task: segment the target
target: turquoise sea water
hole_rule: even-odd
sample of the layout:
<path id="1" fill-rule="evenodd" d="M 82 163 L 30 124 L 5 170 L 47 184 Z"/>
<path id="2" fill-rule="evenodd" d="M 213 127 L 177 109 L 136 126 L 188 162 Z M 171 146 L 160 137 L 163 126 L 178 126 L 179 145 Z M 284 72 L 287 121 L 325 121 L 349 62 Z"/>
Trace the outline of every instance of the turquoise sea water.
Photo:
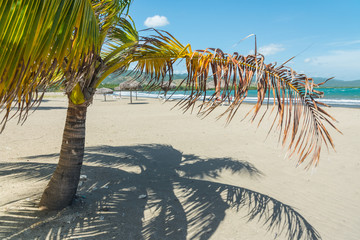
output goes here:
<path id="1" fill-rule="evenodd" d="M 324 92 L 324 98 L 335 99 L 349 99 L 360 100 L 360 88 L 319 88 L 319 90 Z"/>
<path id="2" fill-rule="evenodd" d="M 360 108 L 360 88 L 326 88 L 322 89 L 319 89 L 324 92 L 324 97 L 319 101 L 321 101 L 332 106 L 351 107 Z"/>
<path id="3" fill-rule="evenodd" d="M 319 101 L 335 107 L 343 107 L 360 108 L 360 88 L 318 88 L 317 90 L 324 92 L 324 97 L 318 100 Z M 171 92 L 168 92 L 167 96 L 176 99 L 180 99 L 186 97 L 190 92 L 179 91 L 175 93 Z M 245 102 L 257 102 L 257 90 L 249 90 L 248 96 Z M 156 98 L 160 97 L 158 92 L 139 92 L 137 95 L 143 97 Z M 213 91 L 207 91 L 207 95 L 210 96 L 215 92 Z M 122 92 L 121 94 L 125 96 L 129 94 L 128 92 Z M 115 92 L 116 96 L 120 93 Z"/>

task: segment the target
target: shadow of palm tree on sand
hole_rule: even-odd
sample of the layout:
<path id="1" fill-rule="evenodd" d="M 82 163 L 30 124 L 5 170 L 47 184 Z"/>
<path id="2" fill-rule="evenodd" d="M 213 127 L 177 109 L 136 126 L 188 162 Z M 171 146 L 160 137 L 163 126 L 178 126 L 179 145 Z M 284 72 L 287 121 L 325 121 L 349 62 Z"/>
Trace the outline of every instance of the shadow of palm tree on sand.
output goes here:
<path id="1" fill-rule="evenodd" d="M 39 239 L 69 238 L 74 239 L 207 239 L 211 237 L 225 216 L 225 211 L 230 208 L 246 214 L 248 220 L 256 220 L 269 231 L 274 231 L 291 239 L 320 239 L 318 232 L 293 208 L 271 197 L 246 188 L 209 181 L 200 179 L 207 177 L 215 178 L 224 170 L 250 177 L 258 177 L 262 174 L 250 163 L 229 158 L 214 158 L 206 159 L 193 155 L 185 155 L 170 146 L 162 145 L 140 145 L 127 147 L 99 146 L 86 148 L 85 163 L 82 171 L 87 177 L 86 181 L 80 182 L 77 199 L 75 199 L 73 205 L 59 212 L 48 212 L 36 210 L 35 202 L 22 200 L 21 208 L 6 210 L 0 217 L 0 222 L 4 223 L 0 228 L 0 238 L 15 239 L 37 235 Z M 25 162 L 20 164 L 0 164 L 0 176 L 9 175 L 23 179 L 40 179 L 49 178 L 56 165 L 49 164 Z M 56 154 L 33 156 L 25 158 L 38 160 L 59 156 Z"/>

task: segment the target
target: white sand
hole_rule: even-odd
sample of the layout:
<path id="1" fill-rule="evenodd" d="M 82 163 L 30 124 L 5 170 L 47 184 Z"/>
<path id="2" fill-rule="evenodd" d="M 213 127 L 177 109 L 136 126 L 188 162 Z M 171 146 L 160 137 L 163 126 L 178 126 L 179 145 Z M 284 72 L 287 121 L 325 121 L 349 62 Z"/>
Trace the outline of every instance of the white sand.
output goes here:
<path id="1" fill-rule="evenodd" d="M 131 105 L 124 99 L 105 102 L 98 96 L 88 110 L 87 123 L 86 154 L 82 173 L 88 178 L 79 189 L 78 193 L 81 197 L 75 205 L 60 212 L 39 212 L 36 207 L 42 192 L 56 165 L 60 147 L 67 106 L 66 97 L 46 97 L 38 110 L 31 115 L 22 127 L 12 119 L 0 137 L 0 238 L 23 239 L 214 239 L 287 239 L 276 230 L 270 232 L 256 220 L 247 223 L 247 208 L 242 208 L 238 212 L 224 202 L 224 195 L 217 191 L 234 186 L 266 195 L 294 208 L 320 233 L 323 239 L 360 239 L 360 139 L 360 109 L 333 108 L 328 111 L 340 122 L 336 125 L 344 135 L 332 131 L 337 150 L 323 151 L 319 167 L 311 171 L 305 171 L 302 166 L 295 168 L 296 161 L 284 159 L 286 151 L 277 142 L 277 134 L 272 134 L 266 139 L 269 122 L 265 122 L 258 128 L 247 120 L 241 122 L 242 117 L 250 108 L 249 104 L 242 106 L 242 111 L 229 126 L 224 127 L 225 120 L 214 121 L 223 108 L 201 121 L 195 114 L 183 114 L 177 109 L 169 110 L 175 103 L 162 104 L 159 100 L 140 99 Z M 247 164 L 253 164 L 252 176 L 243 167 Z M 147 199 L 137 199 L 140 194 L 148 194 Z M 216 168 L 227 168 L 220 172 Z M 256 171 L 263 173 L 257 176 Z"/>

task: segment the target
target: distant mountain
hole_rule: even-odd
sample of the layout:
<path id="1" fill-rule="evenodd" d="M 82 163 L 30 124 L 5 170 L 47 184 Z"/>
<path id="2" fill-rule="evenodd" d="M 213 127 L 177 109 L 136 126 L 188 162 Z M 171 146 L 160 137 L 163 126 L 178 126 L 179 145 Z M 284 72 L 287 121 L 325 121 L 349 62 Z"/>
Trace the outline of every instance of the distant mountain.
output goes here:
<path id="1" fill-rule="evenodd" d="M 333 79 L 323 85 L 320 87 L 333 88 L 339 88 L 343 87 L 347 88 L 354 87 L 360 87 L 360 80 L 348 81 Z M 120 84 L 120 83 L 134 78 L 134 74 L 129 71 L 125 73 L 120 75 L 114 74 L 111 75 L 106 78 L 103 82 L 103 84 L 112 84 L 116 85 Z M 183 79 L 186 78 L 187 74 L 174 74 L 173 79 L 176 84 L 180 84 Z M 323 82 L 328 79 L 327 78 L 317 77 L 313 77 L 315 83 L 319 83 Z M 165 77 L 165 81 L 169 80 Z"/>
<path id="2" fill-rule="evenodd" d="M 122 82 L 133 79 L 135 76 L 134 74 L 129 71 L 127 71 L 127 72 L 120 75 L 116 74 L 112 74 L 105 78 L 103 82 L 101 83 L 106 84 L 119 84 Z M 180 84 L 181 80 L 184 80 L 182 79 L 186 78 L 187 74 L 174 74 L 173 77 L 174 82 Z M 170 79 L 167 77 L 165 77 L 165 81 L 167 81 Z M 143 79 L 140 77 L 139 81 L 141 81 Z"/>
<path id="3" fill-rule="evenodd" d="M 319 87 L 334 88 L 339 88 L 343 87 L 347 88 L 352 87 L 360 87 L 360 80 L 347 81 L 334 79 L 332 79 L 328 81 L 328 82 L 321 86 Z M 327 80 L 327 78 L 317 77 L 313 77 L 315 83 L 318 83 L 316 84 L 323 82 Z"/>

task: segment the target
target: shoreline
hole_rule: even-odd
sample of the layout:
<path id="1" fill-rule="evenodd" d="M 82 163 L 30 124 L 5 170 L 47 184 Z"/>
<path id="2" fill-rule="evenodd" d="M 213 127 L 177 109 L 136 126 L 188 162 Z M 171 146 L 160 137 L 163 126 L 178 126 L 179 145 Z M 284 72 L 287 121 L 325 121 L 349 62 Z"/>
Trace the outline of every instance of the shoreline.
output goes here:
<path id="1" fill-rule="evenodd" d="M 360 100 L 342 99 L 328 99 L 324 98 L 324 103 L 328 104 L 330 107 L 341 108 L 345 108 L 360 109 Z M 159 99 L 159 96 L 164 96 L 158 92 L 143 92 L 139 91 L 138 93 L 138 97 L 140 98 Z M 46 92 L 44 96 L 48 97 L 55 96 L 64 96 L 66 95 L 62 92 Z M 247 99 L 245 99 L 243 103 L 250 104 L 255 104 L 257 100 L 253 97 L 247 97 Z M 117 94 L 107 94 L 107 97 L 111 97 L 115 99 L 119 99 L 119 91 L 113 91 Z M 130 97 L 130 92 L 128 91 L 121 91 L 122 97 Z M 178 94 L 175 93 L 176 97 L 174 98 L 169 98 L 172 100 L 177 100 L 181 99 L 184 95 Z M 103 96 L 103 94 L 95 94 L 95 97 L 98 98 Z M 348 102 L 351 104 L 339 103 L 338 103 L 338 101 Z M 133 100 L 135 97 L 134 91 L 133 91 Z M 322 98 L 318 101 L 322 102 Z M 356 104 L 352 104 L 355 100 Z M 271 106 L 272 102 L 270 102 Z"/>

